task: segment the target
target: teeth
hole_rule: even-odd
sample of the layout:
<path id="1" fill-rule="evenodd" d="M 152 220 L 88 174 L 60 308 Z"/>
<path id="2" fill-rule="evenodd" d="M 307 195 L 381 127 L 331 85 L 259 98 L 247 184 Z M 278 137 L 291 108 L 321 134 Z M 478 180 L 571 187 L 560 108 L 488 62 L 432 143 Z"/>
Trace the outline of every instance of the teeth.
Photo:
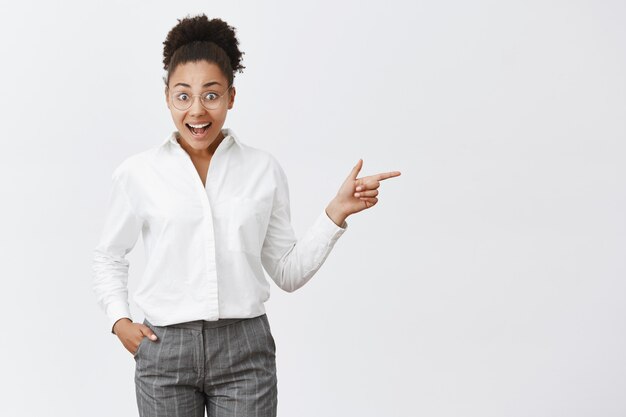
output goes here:
<path id="1" fill-rule="evenodd" d="M 202 128 L 207 126 L 211 123 L 210 122 L 205 124 L 199 125 L 197 125 L 189 124 L 190 127 L 197 128 Z"/>

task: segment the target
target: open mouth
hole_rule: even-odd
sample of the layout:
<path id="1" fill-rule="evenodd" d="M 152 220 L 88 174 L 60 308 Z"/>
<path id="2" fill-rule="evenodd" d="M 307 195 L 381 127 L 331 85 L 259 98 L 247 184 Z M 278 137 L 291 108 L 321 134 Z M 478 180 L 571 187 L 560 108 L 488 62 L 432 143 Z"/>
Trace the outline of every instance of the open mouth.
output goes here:
<path id="1" fill-rule="evenodd" d="M 185 124 L 190 131 L 194 137 L 201 137 L 205 134 L 212 124 L 212 122 L 207 122 L 209 123 L 199 124 L 191 124 L 187 123 Z"/>

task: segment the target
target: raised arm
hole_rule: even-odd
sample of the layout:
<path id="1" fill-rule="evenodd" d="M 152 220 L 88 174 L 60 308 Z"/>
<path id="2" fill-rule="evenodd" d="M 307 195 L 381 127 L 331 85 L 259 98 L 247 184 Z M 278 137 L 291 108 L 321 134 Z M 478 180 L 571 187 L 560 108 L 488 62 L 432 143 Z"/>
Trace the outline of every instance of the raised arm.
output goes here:
<path id="1" fill-rule="evenodd" d="M 275 174 L 278 183 L 269 224 L 261 254 L 262 265 L 279 287 L 288 292 L 292 292 L 301 287 L 316 273 L 328 256 L 336 242 L 347 229 L 346 218 L 350 215 L 374 206 L 378 201 L 380 181 L 401 175 L 399 171 L 394 171 L 357 178 L 364 162 L 360 159 L 344 181 L 336 195 L 300 239 L 295 236 L 290 216 L 289 187 L 285 173 L 276 160 Z"/>
<path id="2" fill-rule="evenodd" d="M 343 221 L 341 227 L 333 222 L 325 210 L 321 210 L 313 223 L 298 240 L 295 234 L 291 222 L 289 188 L 287 178 L 282 168 L 276 160 L 274 160 L 274 173 L 277 183 L 270 220 L 261 252 L 262 265 L 275 283 L 282 289 L 288 292 L 292 292 L 301 287 L 312 278 L 324 262 L 339 238 L 347 229 L 347 222 Z"/>

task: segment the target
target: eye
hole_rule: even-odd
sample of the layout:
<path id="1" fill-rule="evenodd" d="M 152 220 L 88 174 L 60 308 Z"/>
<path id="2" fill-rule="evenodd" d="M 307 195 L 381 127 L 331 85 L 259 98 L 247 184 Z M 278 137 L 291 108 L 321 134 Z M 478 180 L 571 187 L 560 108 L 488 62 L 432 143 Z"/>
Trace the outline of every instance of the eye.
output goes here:
<path id="1" fill-rule="evenodd" d="M 205 94 L 204 92 L 203 98 L 206 100 L 211 101 L 216 99 L 220 97 L 215 93 L 213 92 L 206 92 Z"/>
<path id="2" fill-rule="evenodd" d="M 180 101 L 184 101 L 188 100 L 189 97 L 187 93 L 177 93 L 176 95 L 175 93 L 175 98 Z"/>

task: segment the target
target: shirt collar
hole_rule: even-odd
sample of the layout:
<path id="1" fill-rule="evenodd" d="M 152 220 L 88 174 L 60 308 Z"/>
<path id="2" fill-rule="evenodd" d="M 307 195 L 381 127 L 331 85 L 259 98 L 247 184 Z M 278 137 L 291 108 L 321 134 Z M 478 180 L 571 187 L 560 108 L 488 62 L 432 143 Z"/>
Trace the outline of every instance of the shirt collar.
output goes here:
<path id="1" fill-rule="evenodd" d="M 224 138 L 218 147 L 219 148 L 223 147 L 228 148 L 234 143 L 241 145 L 241 143 L 239 139 L 231 128 L 228 127 L 220 129 L 224 136 Z M 176 139 L 176 135 L 177 131 L 172 131 L 163 143 L 162 146 L 167 146 L 165 145 L 171 144 L 176 146 L 180 146 Z"/>

